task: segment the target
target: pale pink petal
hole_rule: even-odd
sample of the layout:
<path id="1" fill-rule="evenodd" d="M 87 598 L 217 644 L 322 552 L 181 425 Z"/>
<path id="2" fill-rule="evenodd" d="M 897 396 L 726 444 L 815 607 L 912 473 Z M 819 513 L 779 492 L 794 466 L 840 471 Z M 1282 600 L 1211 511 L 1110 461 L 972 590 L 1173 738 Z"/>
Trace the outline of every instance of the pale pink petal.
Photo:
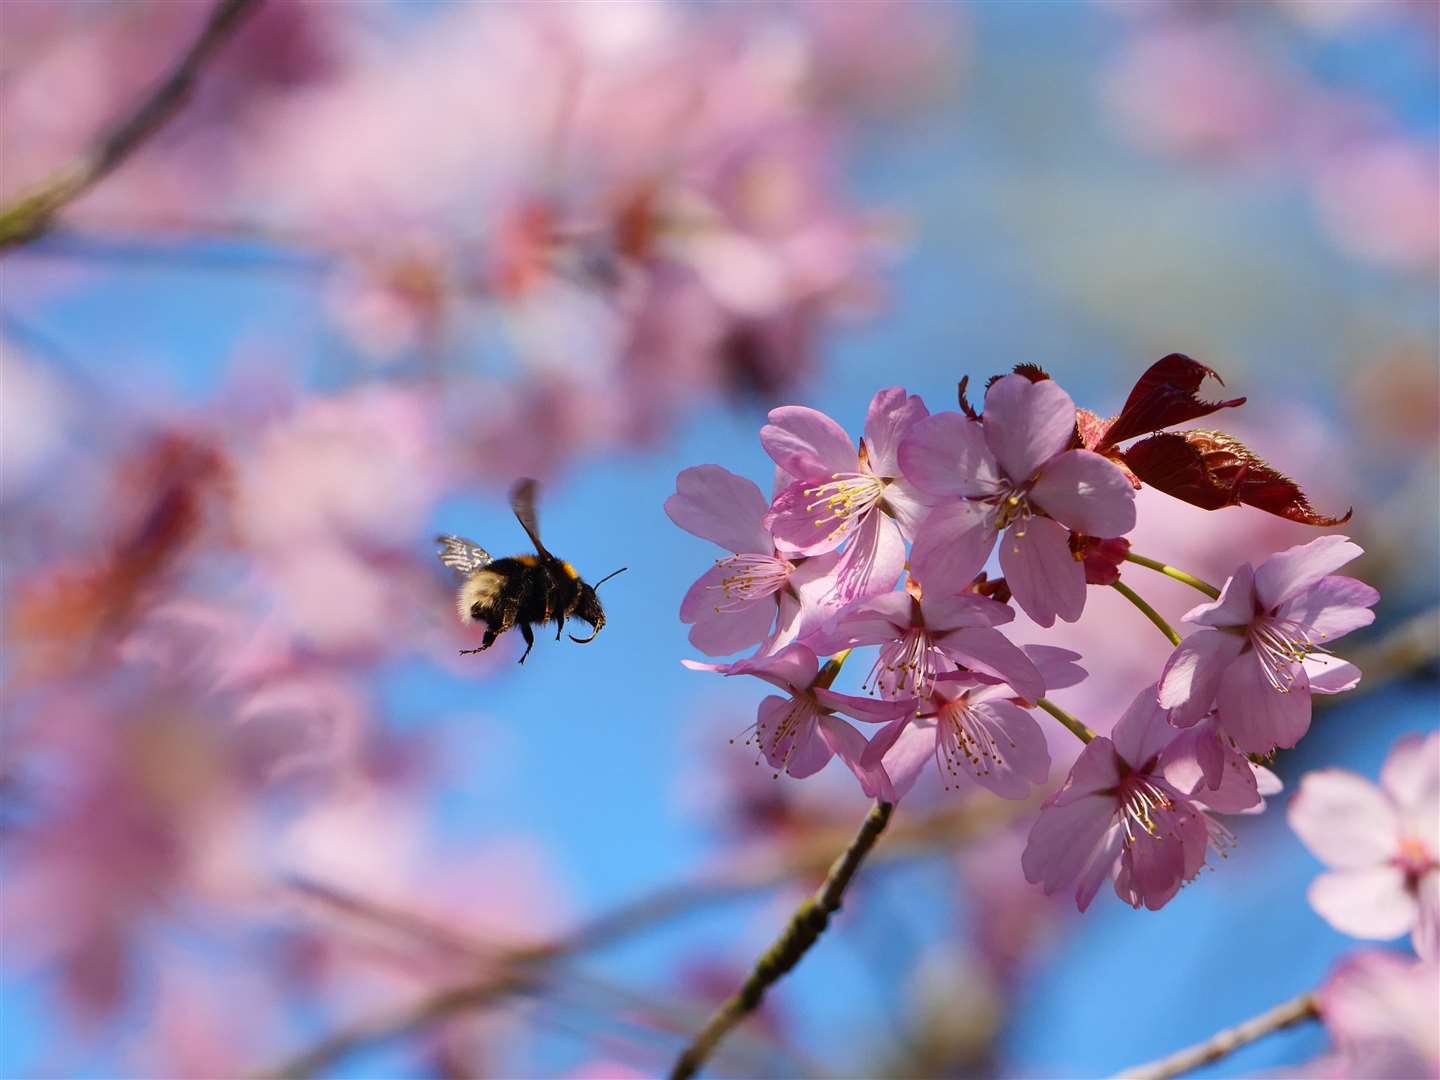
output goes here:
<path id="1" fill-rule="evenodd" d="M 1257 614 L 1253 583 L 1255 573 L 1249 564 L 1241 564 L 1222 587 L 1220 597 L 1215 601 L 1198 605 L 1187 612 L 1183 617 L 1186 622 L 1216 628 L 1249 626 Z"/>
<path id="2" fill-rule="evenodd" d="M 884 497 L 880 505 L 882 510 L 894 518 L 906 540 L 912 541 L 934 507 L 935 497 L 927 495 L 903 479 L 897 479 L 886 486 Z"/>
<path id="3" fill-rule="evenodd" d="M 928 410 L 919 396 L 908 396 L 903 388 L 893 387 L 877 391 L 870 404 L 864 427 L 864 436 L 870 472 L 883 477 L 897 477 L 901 472 L 897 457 L 902 440 L 914 425 L 928 416 Z"/>
<path id="4" fill-rule="evenodd" d="M 1440 958 L 1440 869 L 1432 869 L 1423 876 L 1417 887 L 1417 898 L 1418 908 L 1416 924 L 1412 936 L 1412 944 L 1418 956 L 1433 963 Z"/>
<path id="5" fill-rule="evenodd" d="M 1368 609 L 1379 601 L 1379 594 L 1374 588 L 1353 578 L 1341 576 L 1327 576 L 1279 605 L 1276 617 L 1294 621 L 1310 629 L 1316 644 L 1322 646 L 1357 629 L 1370 625 L 1374 620 L 1374 613 Z"/>
<path id="6" fill-rule="evenodd" d="M 757 655 L 771 655 L 797 641 L 802 635 L 805 611 L 799 599 L 786 589 L 776 595 L 778 602 L 778 613 L 773 632 L 762 642 L 757 651 Z"/>
<path id="7" fill-rule="evenodd" d="M 890 590 L 899 579 L 905 565 L 905 544 L 898 527 L 892 519 L 876 511 L 871 511 L 850 538 L 834 571 L 837 592 L 843 596 L 859 597 L 876 595 Z"/>
<path id="8" fill-rule="evenodd" d="M 865 738 L 851 726 L 833 716 L 822 716 L 818 722 L 818 734 L 831 753 L 840 758 L 860 783 L 864 794 L 871 798 L 880 798 L 893 802 L 896 797 L 893 787 L 883 765 L 865 765 L 862 761 L 867 745 Z"/>
<path id="9" fill-rule="evenodd" d="M 1000 565 L 1017 603 L 1036 624 L 1047 628 L 1053 625 L 1057 616 L 1068 622 L 1075 622 L 1083 611 L 1086 594 L 1084 565 L 1073 557 L 1068 541 L 1069 531 L 1057 522 L 1037 517 L 1011 525 L 1000 542 Z"/>
<path id="10" fill-rule="evenodd" d="M 728 601 L 719 584 L 727 572 L 716 566 L 696 580 L 682 601 L 680 616 L 682 622 L 693 624 L 689 634 L 690 644 L 709 656 L 728 655 L 762 642 L 770 631 L 775 619 L 777 605 L 774 595 L 747 601 Z"/>
<path id="11" fill-rule="evenodd" d="M 996 380 L 986 392 L 983 429 L 986 441 L 1006 476 L 1015 483 L 1025 483 L 1049 460 L 1067 448 L 1075 431 L 1075 406 L 1069 395 L 1053 379 L 1034 383 L 1024 376 L 1011 374 Z"/>
<path id="12" fill-rule="evenodd" d="M 927 628 L 934 633 L 939 633 L 952 629 L 983 626 L 992 627 L 1004 625 L 1013 621 L 1016 613 L 1008 605 L 971 593 L 960 593 L 948 595 L 924 595 L 921 602 L 921 611 Z"/>
<path id="13" fill-rule="evenodd" d="M 881 742 L 881 732 L 872 741 L 872 749 L 879 743 L 880 759 L 889 778 L 896 800 L 900 799 L 912 789 L 927 763 L 933 762 L 935 753 L 936 725 L 933 718 L 923 718 L 908 722 L 903 719 L 896 722 L 885 741 Z"/>
<path id="14" fill-rule="evenodd" d="M 1339 693 L 1354 688 L 1361 681 L 1361 670 L 1353 664 L 1325 654 L 1313 654 L 1306 657 L 1302 663 L 1312 692 L 1327 694 Z"/>
<path id="15" fill-rule="evenodd" d="M 1404 872 L 1397 867 L 1382 865 L 1359 869 L 1342 870 L 1321 874 L 1311 884 L 1306 893 L 1312 908 L 1336 929 L 1353 937 L 1371 940 L 1388 940 L 1408 932 L 1415 926 L 1418 907 L 1415 899 L 1405 888 Z"/>
<path id="16" fill-rule="evenodd" d="M 1255 572 L 1255 587 L 1263 610 L 1272 610 L 1364 553 L 1363 549 L 1344 536 L 1328 535 L 1268 557 Z"/>
<path id="17" fill-rule="evenodd" d="M 1226 750 L 1213 720 L 1207 720 L 1178 732 L 1162 752 L 1161 771 L 1166 781 L 1183 793 L 1207 800 L 1210 793 L 1207 789 L 1218 788 L 1223 781 L 1226 764 Z M 1251 773 L 1251 793 L 1254 794 L 1255 782 Z"/>
<path id="18" fill-rule="evenodd" d="M 1175 729 L 1169 725 L 1165 711 L 1157 702 L 1155 686 L 1151 685 L 1139 692 L 1116 723 L 1111 734 L 1115 750 L 1132 768 L 1150 772 L 1161 753 L 1176 735 Z"/>
<path id="19" fill-rule="evenodd" d="M 824 767 L 832 753 L 817 732 L 818 709 L 809 700 L 770 695 L 761 702 L 757 711 L 756 737 L 767 762 L 775 769 L 781 769 L 797 779 L 811 775 Z"/>
<path id="20" fill-rule="evenodd" d="M 886 700 L 844 694 L 827 688 L 817 687 L 811 692 L 822 707 L 848 716 L 859 721 L 869 723 L 888 723 L 900 716 L 914 713 L 916 703 L 913 698 Z"/>
<path id="21" fill-rule="evenodd" d="M 819 666 L 816 654 L 803 644 L 795 643 L 771 655 L 739 661 L 729 666 L 726 673 L 730 675 L 752 675 L 783 689 L 802 689 L 808 687 L 815 679 Z"/>
<path id="22" fill-rule="evenodd" d="M 1119 467 L 1107 458 L 1087 450 L 1077 449 L 1060 454 L 1044 465 L 1039 478 L 1031 490 L 1031 498 L 1052 517 L 1073 529 L 1091 536 L 1105 538 L 1122 536 L 1134 528 L 1136 519 L 1134 487 Z"/>
<path id="23" fill-rule="evenodd" d="M 1440 732 L 1433 732 L 1426 736 L 1412 734 L 1398 739 L 1388 755 L 1380 774 L 1380 784 L 1399 807 L 1435 807 L 1440 799 Z"/>
<path id="24" fill-rule="evenodd" d="M 796 481 L 785 488 L 776 496 L 764 521 L 765 526 L 770 530 L 777 548 L 796 555 L 816 555 L 835 550 L 841 546 L 850 534 L 849 519 L 839 521 L 820 518 L 812 507 L 817 498 L 807 490 L 807 481 Z"/>
<path id="25" fill-rule="evenodd" d="M 911 623 L 913 600 L 907 593 L 895 591 L 882 593 L 855 601 L 842 610 L 832 623 L 813 635 L 811 639 L 817 651 L 823 654 L 831 654 L 856 645 L 888 643 L 902 636 Z"/>
<path id="26" fill-rule="evenodd" d="M 997 464 L 987 445 L 982 425 L 957 413 L 940 413 L 919 421 L 904 438 L 899 449 L 898 460 L 905 477 L 919 489 L 933 496 L 979 496 L 994 493 L 1001 485 Z"/>
<path id="27" fill-rule="evenodd" d="M 1022 649 L 1039 670 L 1047 692 L 1076 686 L 1088 677 L 1088 672 L 1075 662 L 1082 659 L 1081 654 L 1059 647 L 1043 645 L 1024 645 Z"/>
<path id="28" fill-rule="evenodd" d="M 1045 694 L 1044 680 L 1033 661 L 999 631 L 988 627 L 970 627 L 946 632 L 934 639 L 934 646 L 951 659 L 969 668 L 998 678 L 1013 688 L 1017 695 L 1033 702 Z"/>
<path id="29" fill-rule="evenodd" d="M 969 586 L 988 560 L 998 534 L 994 526 L 995 508 L 989 504 L 969 501 L 953 501 L 935 507 L 919 527 L 911 553 L 911 572 L 929 592 L 952 595 Z"/>
<path id="30" fill-rule="evenodd" d="M 840 558 L 840 553 L 833 552 L 798 560 L 787 583 L 788 588 L 781 593 L 782 624 L 786 619 L 787 604 L 798 605 L 798 623 L 793 634 L 796 639 L 806 637 L 835 615 L 855 598 L 842 596 L 837 591 L 834 569 Z"/>
<path id="31" fill-rule="evenodd" d="M 1171 723 L 1180 726 L 1190 726 L 1204 717 L 1213 704 L 1225 669 L 1239 654 L 1246 643 L 1243 637 L 1222 631 L 1206 629 L 1190 635 L 1172 652 L 1165 665 L 1158 686 L 1158 701 L 1162 707 L 1171 710 Z"/>
<path id="32" fill-rule="evenodd" d="M 769 511 L 769 504 L 760 490 L 752 481 L 736 475 L 717 465 L 703 465 L 683 470 L 677 478 L 676 493 L 665 501 L 665 511 L 676 525 L 729 551 L 770 555 L 773 551 L 773 541 L 761 521 Z"/>
<path id="33" fill-rule="evenodd" d="M 834 473 L 855 472 L 858 467 L 858 453 L 848 434 L 833 419 L 813 409 L 799 406 L 784 406 L 769 412 L 770 423 L 761 428 L 760 438 L 762 446 L 776 464 L 802 482 L 821 478 L 828 479 Z"/>
<path id="34" fill-rule="evenodd" d="M 1286 809 L 1289 824 L 1309 850 L 1323 863 L 1337 869 L 1363 868 L 1386 862 L 1399 852 L 1399 821 L 1395 807 L 1379 787 L 1354 773 L 1339 768 L 1307 772 Z"/>
<path id="35" fill-rule="evenodd" d="M 1299 664 L 1288 665 L 1293 681 L 1286 692 L 1273 687 L 1253 651 L 1244 654 L 1227 666 L 1216 695 L 1216 706 L 1220 724 L 1246 753 L 1267 754 L 1276 747 L 1289 748 L 1297 744 L 1309 728 L 1311 716 L 1311 698 L 1306 670 Z"/>
<path id="36" fill-rule="evenodd" d="M 1046 737 L 1034 718 L 1025 710 L 1005 700 L 975 705 L 971 714 L 993 741 L 987 753 L 963 760 L 971 774 L 979 784 L 1004 798 L 1015 799 L 1028 797 L 1032 785 L 1043 784 L 1048 777 L 1051 764 Z"/>
<path id="37" fill-rule="evenodd" d="M 1105 836 L 1113 822 L 1116 810 L 1115 799 L 1101 795 L 1089 795 L 1064 805 L 1052 804 L 1043 808 L 1031 829 L 1022 856 L 1022 868 L 1027 880 L 1042 887 L 1047 894 L 1053 894 L 1073 882 L 1090 862 L 1092 854 Z"/>
<path id="38" fill-rule="evenodd" d="M 1334 1043 L 1364 1069 L 1350 1074 L 1356 1080 L 1408 1077 L 1434 1077 L 1440 1064 L 1440 1028 L 1435 1019 L 1440 1013 L 1440 979 L 1433 964 L 1413 961 L 1393 951 L 1370 950 L 1351 954 L 1322 986 L 1318 994 L 1320 1011 Z"/>
<path id="39" fill-rule="evenodd" d="M 1099 794 L 1110 801 L 1111 808 L 1116 808 L 1113 793 L 1121 778 L 1124 764 L 1110 739 L 1102 736 L 1091 740 L 1080 753 L 1060 789 L 1049 797 L 1046 804 L 1061 807 L 1067 806 L 1078 800 Z"/>
<path id="40" fill-rule="evenodd" d="M 1103 882 L 1113 874 L 1124 849 L 1125 834 L 1122 825 L 1117 822 L 1108 828 L 1078 876 L 1075 898 L 1080 913 L 1086 912 Z"/>

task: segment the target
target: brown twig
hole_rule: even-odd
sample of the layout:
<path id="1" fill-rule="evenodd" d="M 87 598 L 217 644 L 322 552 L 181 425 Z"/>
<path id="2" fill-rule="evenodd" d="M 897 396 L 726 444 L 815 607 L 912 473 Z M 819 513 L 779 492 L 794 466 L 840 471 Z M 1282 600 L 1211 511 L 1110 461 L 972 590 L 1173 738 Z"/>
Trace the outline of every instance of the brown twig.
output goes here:
<path id="1" fill-rule="evenodd" d="M 136 108 L 109 128 L 85 154 L 0 209 L 0 252 L 32 240 L 50 230 L 58 212 L 116 169 L 148 139 L 163 127 L 189 99 L 201 71 L 249 12 L 259 5 L 260 0 L 220 0 L 196 40 L 168 73 L 138 104 Z"/>
<path id="2" fill-rule="evenodd" d="M 1127 1069 L 1117 1074 L 1112 1080 L 1168 1080 L 1219 1059 L 1270 1034 L 1318 1016 L 1314 994 L 1306 992 L 1250 1020 L 1219 1032 L 1202 1042 L 1159 1060 Z"/>
<path id="3" fill-rule="evenodd" d="M 672 1080 L 687 1080 L 695 1074 L 730 1030 L 758 1007 L 769 987 L 794 968 L 826 929 L 830 916 L 840 908 L 844 893 L 855 873 L 887 825 L 893 810 L 893 804 L 877 802 L 848 848 L 835 862 L 817 892 L 800 905 L 775 943 L 757 961 L 750 975 L 739 990 L 720 1007 L 677 1060 L 670 1074 Z"/>

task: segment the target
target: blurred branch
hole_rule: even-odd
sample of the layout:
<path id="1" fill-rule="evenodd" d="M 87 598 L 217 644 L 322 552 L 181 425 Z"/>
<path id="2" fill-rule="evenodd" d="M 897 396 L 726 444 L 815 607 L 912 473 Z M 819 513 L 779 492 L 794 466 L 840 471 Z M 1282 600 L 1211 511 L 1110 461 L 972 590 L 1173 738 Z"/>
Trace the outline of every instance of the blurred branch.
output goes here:
<path id="1" fill-rule="evenodd" d="M 31 241 L 51 229 L 57 214 L 126 161 L 142 144 L 161 129 L 190 98 L 200 72 L 250 11 L 259 5 L 260 0 L 221 0 L 212 12 L 199 36 L 166 76 L 138 104 L 132 112 L 110 127 L 86 154 L 0 209 L 0 251 Z"/>
<path id="2" fill-rule="evenodd" d="M 766 857 L 746 859 L 692 881 L 667 887 L 594 918 L 549 942 L 528 946 L 504 946 L 459 933 L 437 921 L 318 882 L 294 880 L 290 886 L 306 897 L 345 914 L 408 935 L 433 946 L 461 952 L 494 968 L 470 984 L 434 993 L 393 1012 L 363 1020 L 328 1037 L 263 1075 L 288 1078 L 309 1076 L 358 1049 L 408 1034 L 466 1011 L 488 1007 L 514 995 L 533 992 L 542 985 L 545 967 L 574 954 L 598 949 L 699 908 L 825 871 L 842 837 L 839 829 L 823 829 Z M 969 804 L 894 825 L 886 846 L 871 861 L 888 863 L 946 851 L 1010 825 L 1034 809 L 1034 803 L 980 798 Z"/>
<path id="3" fill-rule="evenodd" d="M 672 1080 L 687 1080 L 695 1074 L 730 1030 L 758 1007 L 768 989 L 798 964 L 828 926 L 830 915 L 839 910 L 846 888 L 888 823 L 894 808 L 893 803 L 877 802 L 850 845 L 834 864 L 814 896 L 800 905 L 773 946 L 762 955 L 739 991 L 726 1001 L 678 1058 L 670 1074 Z"/>
<path id="4" fill-rule="evenodd" d="M 1117 1074 L 1112 1080 L 1163 1080 L 1184 1074 L 1223 1057 L 1266 1036 L 1307 1020 L 1319 1017 L 1313 993 L 1306 992 L 1246 1022 L 1221 1031 L 1202 1042 L 1159 1060 L 1127 1069 Z"/>

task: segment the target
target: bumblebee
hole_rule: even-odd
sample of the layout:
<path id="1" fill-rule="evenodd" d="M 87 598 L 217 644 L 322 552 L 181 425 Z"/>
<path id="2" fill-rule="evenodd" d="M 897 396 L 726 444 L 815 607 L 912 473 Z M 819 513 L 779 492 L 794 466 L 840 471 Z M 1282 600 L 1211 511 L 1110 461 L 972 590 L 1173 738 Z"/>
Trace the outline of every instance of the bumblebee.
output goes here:
<path id="1" fill-rule="evenodd" d="M 438 535 L 438 559 L 453 571 L 460 584 L 457 594 L 457 610 L 462 623 L 485 623 L 486 629 L 480 647 L 460 650 L 462 655 L 482 652 L 491 647 L 499 636 L 518 625 L 527 646 L 518 661 L 523 664 L 534 645 L 533 625 L 556 621 L 558 641 L 568 618 L 577 618 L 591 625 L 592 633 L 585 638 L 570 637 L 580 645 L 593 641 L 605 624 L 605 615 L 595 588 L 627 568 L 618 569 L 592 586 L 582 580 L 573 566 L 550 553 L 541 542 L 535 507 L 538 485 L 532 478 L 517 481 L 510 494 L 510 506 L 536 549 L 536 554 L 495 558 L 474 542 L 454 535 Z"/>

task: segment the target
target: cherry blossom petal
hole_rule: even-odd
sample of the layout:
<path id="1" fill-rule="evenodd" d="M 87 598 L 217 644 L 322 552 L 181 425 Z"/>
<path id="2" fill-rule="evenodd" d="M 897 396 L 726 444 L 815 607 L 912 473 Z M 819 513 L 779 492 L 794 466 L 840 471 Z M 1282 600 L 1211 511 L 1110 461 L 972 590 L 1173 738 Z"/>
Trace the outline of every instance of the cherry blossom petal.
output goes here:
<path id="1" fill-rule="evenodd" d="M 905 564 L 905 543 L 898 526 L 892 519 L 876 511 L 871 511 L 865 517 L 858 530 L 853 532 L 834 570 L 837 592 L 849 596 L 871 596 L 891 590 L 899 579 Z"/>
<path id="2" fill-rule="evenodd" d="M 773 552 L 773 540 L 761 521 L 769 511 L 769 504 L 762 492 L 752 481 L 734 474 L 718 465 L 703 465 L 683 470 L 676 479 L 676 493 L 668 498 L 664 505 L 666 513 L 676 525 L 731 552 L 769 554 Z"/>
<path id="3" fill-rule="evenodd" d="M 1152 685 L 1139 692 L 1116 723 L 1111 734 L 1115 750 L 1132 768 L 1147 772 L 1152 771 L 1152 765 L 1175 735 L 1174 729 L 1169 725 L 1165 710 L 1157 703 L 1155 686 Z"/>
<path id="4" fill-rule="evenodd" d="M 1406 829 L 1428 846 L 1432 855 L 1440 856 L 1440 732 L 1425 736 L 1415 734 L 1403 737 L 1393 747 L 1380 773 L 1380 783 L 1398 808 Z"/>
<path id="5" fill-rule="evenodd" d="M 776 496 L 764 521 L 773 536 L 775 546 L 791 554 L 806 556 L 823 554 L 839 548 L 849 535 L 848 521 L 836 521 L 819 518 L 813 508 L 817 498 L 808 490 L 809 481 L 796 481 L 785 488 Z"/>
<path id="6" fill-rule="evenodd" d="M 1422 878 L 1417 887 L 1418 910 L 1416 923 L 1412 936 L 1412 944 L 1418 956 L 1433 963 L 1440 954 L 1440 868 L 1429 870 Z"/>
<path id="7" fill-rule="evenodd" d="M 1028 881 L 1041 886 L 1047 894 L 1052 894 L 1073 882 L 1091 860 L 1092 853 L 1105 837 L 1114 820 L 1116 804 L 1113 798 L 1101 795 L 1088 795 L 1063 805 L 1056 803 L 1043 808 L 1031 829 L 1022 856 L 1022 868 Z"/>
<path id="8" fill-rule="evenodd" d="M 1244 654 L 1226 668 L 1216 695 L 1216 705 L 1221 725 L 1246 753 L 1268 754 L 1275 747 L 1290 748 L 1297 744 L 1311 725 L 1311 701 L 1308 680 L 1304 667 L 1297 664 L 1288 665 L 1293 681 L 1287 692 L 1273 687 L 1253 651 Z"/>
<path id="9" fill-rule="evenodd" d="M 682 601 L 680 616 L 681 622 L 693 624 L 689 634 L 691 645 L 710 656 L 729 655 L 763 641 L 770 632 L 777 610 L 775 596 L 768 596 L 746 601 L 727 601 L 719 584 L 728 572 L 720 567 L 714 567 L 693 584 Z"/>
<path id="10" fill-rule="evenodd" d="M 1031 497 L 1052 517 L 1073 529 L 1091 536 L 1107 538 L 1122 536 L 1136 526 L 1135 489 L 1123 471 L 1109 459 L 1087 450 L 1077 449 L 1063 453 L 1046 463 L 1031 491 Z"/>
<path id="11" fill-rule="evenodd" d="M 1254 594 L 1254 570 L 1249 564 L 1241 564 L 1225 583 L 1217 600 L 1199 605 L 1189 610 L 1183 617 L 1185 622 L 1217 628 L 1249 626 L 1256 616 L 1256 602 Z"/>
<path id="12" fill-rule="evenodd" d="M 903 439 L 914 425 L 928 416 L 928 410 L 919 396 L 907 395 L 903 388 L 892 387 L 877 391 L 870 404 L 864 427 L 864 435 L 869 467 L 872 472 L 881 477 L 895 477 L 902 474 L 898 460 L 898 451 Z"/>
<path id="13" fill-rule="evenodd" d="M 947 412 L 933 415 L 916 423 L 901 443 L 897 459 L 905 477 L 920 490 L 934 496 L 980 496 L 993 493 L 1003 486 L 997 464 L 986 442 L 982 425 L 959 414 Z"/>
<path id="14" fill-rule="evenodd" d="M 752 675 L 783 689 L 803 689 L 811 684 L 818 673 L 819 664 L 816 654 L 803 644 L 795 643 L 771 655 L 739 661 L 729 666 L 726 675 Z"/>
<path id="15" fill-rule="evenodd" d="M 1047 800 L 1047 806 L 1063 807 L 1090 796 L 1112 791 L 1121 779 L 1123 763 L 1110 739 L 1102 736 L 1091 740 L 1080 753 L 1060 789 Z M 1105 795 L 1114 809 L 1113 795 Z"/>
<path id="16" fill-rule="evenodd" d="M 1184 639 L 1167 660 L 1158 685 L 1158 701 L 1162 707 L 1171 710 L 1170 722 L 1178 726 L 1190 726 L 1204 717 L 1213 704 L 1224 672 L 1245 647 L 1245 639 L 1235 634 L 1209 629 L 1199 631 Z"/>
<path id="17" fill-rule="evenodd" d="M 996 701 L 972 706 L 971 715 L 994 742 L 991 755 L 962 759 L 977 783 L 1004 798 L 1017 799 L 1028 797 L 1032 785 L 1044 784 L 1049 774 L 1051 761 L 1045 735 L 1030 713 L 1008 701 Z"/>
<path id="18" fill-rule="evenodd" d="M 1015 483 L 1025 483 L 1049 460 L 1067 448 L 1075 429 L 1075 406 L 1069 395 L 1053 379 L 1034 382 L 1023 376 L 1012 374 L 996 380 L 988 389 L 985 400 L 983 430 L 987 443 L 1006 476 Z"/>
<path id="19" fill-rule="evenodd" d="M 939 633 L 952 629 L 981 626 L 995 627 L 1011 623 L 1015 617 L 1013 609 L 1007 605 L 972 593 L 959 593 L 947 595 L 925 595 L 921 601 L 921 612 L 926 626 L 934 633 Z"/>
<path id="20" fill-rule="evenodd" d="M 845 694 L 822 687 L 816 687 L 811 691 L 819 704 L 829 710 L 842 713 L 856 720 L 867 723 L 888 723 L 900 716 L 914 713 L 916 703 L 913 698 L 904 698 L 891 701 Z"/>
<path id="21" fill-rule="evenodd" d="M 1440 1059 L 1440 1028 L 1434 1020 L 1440 1012 L 1440 979 L 1433 964 L 1412 961 L 1390 950 L 1356 952 L 1343 961 L 1318 992 L 1319 1008 L 1332 1039 L 1340 1049 L 1365 1068 L 1350 1075 L 1357 1077 L 1411 1077 L 1434 1076 Z"/>
<path id="22" fill-rule="evenodd" d="M 1010 526 L 1000 544 L 1000 564 L 1015 600 L 1031 619 L 1040 626 L 1047 628 L 1053 625 L 1057 616 L 1065 621 L 1075 622 L 1083 611 L 1086 593 L 1084 564 L 1074 558 L 1069 547 L 1069 531 L 1057 522 L 1037 517 Z"/>
<path id="23" fill-rule="evenodd" d="M 1303 664 L 1311 691 L 1316 693 L 1331 694 L 1343 692 L 1355 687 L 1361 681 L 1361 671 L 1357 666 L 1332 656 L 1321 654 L 1313 654 L 1306 657 Z"/>
<path id="24" fill-rule="evenodd" d="M 912 541 L 933 509 L 935 501 L 934 497 L 925 494 L 904 479 L 897 479 L 886 485 L 881 508 L 893 517 L 905 538 Z"/>
<path id="25" fill-rule="evenodd" d="M 1328 576 L 1282 603 L 1276 613 L 1279 618 L 1294 621 L 1310 629 L 1317 637 L 1317 644 L 1323 644 L 1374 622 L 1374 613 L 1368 609 L 1380 599 L 1378 591 L 1363 582 L 1345 576 Z"/>
<path id="26" fill-rule="evenodd" d="M 989 504 L 967 501 L 953 501 L 934 507 L 918 529 L 910 558 L 912 574 L 930 591 L 943 594 L 956 593 L 970 585 L 988 560 L 998 534 L 994 525 L 995 508 Z"/>
<path id="27" fill-rule="evenodd" d="M 1076 686 L 1088 678 L 1088 672 L 1075 662 L 1082 659 L 1081 654 L 1059 647 L 1044 645 L 1026 645 L 1021 648 L 1039 670 L 1047 692 Z"/>
<path id="28" fill-rule="evenodd" d="M 802 482 L 828 477 L 835 473 L 855 472 L 858 467 L 858 456 L 856 448 L 850 437 L 841 426 L 828 416 L 813 409 L 800 406 L 784 406 L 769 412 L 770 423 L 762 427 L 760 437 L 762 446 L 775 463 Z"/>
<path id="29" fill-rule="evenodd" d="M 1379 865 L 1360 869 L 1342 870 L 1321 874 L 1311 884 L 1306 894 L 1312 908 L 1336 929 L 1353 937 L 1371 940 L 1389 940 L 1409 931 L 1415 926 L 1418 910 L 1415 898 L 1406 890 L 1404 871 L 1392 865 Z"/>
<path id="30" fill-rule="evenodd" d="M 793 643 L 803 636 L 805 610 L 799 600 L 787 590 L 776 594 L 778 601 L 778 613 L 773 631 L 761 644 L 758 650 L 758 655 L 771 655 Z"/>
<path id="31" fill-rule="evenodd" d="M 1343 535 L 1327 535 L 1268 557 L 1255 572 L 1255 589 L 1264 610 L 1272 609 L 1328 576 L 1363 553 L 1363 549 Z"/>
<path id="32" fill-rule="evenodd" d="M 934 760 L 936 740 L 936 721 L 932 718 L 907 719 L 902 717 L 889 729 L 876 735 L 867 754 L 878 750 L 883 767 L 890 781 L 896 800 L 900 799 L 911 790 L 927 764 Z M 887 735 L 882 742 L 881 735 Z"/>
<path id="33" fill-rule="evenodd" d="M 1385 862 L 1399 852 L 1397 812 L 1390 799 L 1375 785 L 1354 773 L 1339 768 L 1307 772 L 1286 811 L 1289 824 L 1313 855 L 1328 866 L 1344 870 L 1361 868 Z"/>
<path id="34" fill-rule="evenodd" d="M 996 677 L 1012 687 L 1018 696 L 1034 701 L 1045 694 L 1044 680 L 1033 661 L 999 631 L 988 627 L 969 627 L 946 632 L 934 640 L 935 647 L 948 657 L 965 666 Z"/>
<path id="35" fill-rule="evenodd" d="M 863 765 L 863 758 L 867 745 L 865 738 L 851 726 L 833 716 L 822 716 L 818 722 L 818 732 L 820 739 L 833 755 L 839 757 L 860 782 L 864 794 L 871 798 L 881 798 L 893 802 L 896 798 L 892 784 L 883 765 Z"/>
<path id="36" fill-rule="evenodd" d="M 1123 826 L 1117 822 L 1106 831 L 1078 876 L 1075 897 L 1078 909 L 1081 913 L 1085 912 L 1103 883 L 1114 871 L 1123 851 L 1125 837 Z"/>

